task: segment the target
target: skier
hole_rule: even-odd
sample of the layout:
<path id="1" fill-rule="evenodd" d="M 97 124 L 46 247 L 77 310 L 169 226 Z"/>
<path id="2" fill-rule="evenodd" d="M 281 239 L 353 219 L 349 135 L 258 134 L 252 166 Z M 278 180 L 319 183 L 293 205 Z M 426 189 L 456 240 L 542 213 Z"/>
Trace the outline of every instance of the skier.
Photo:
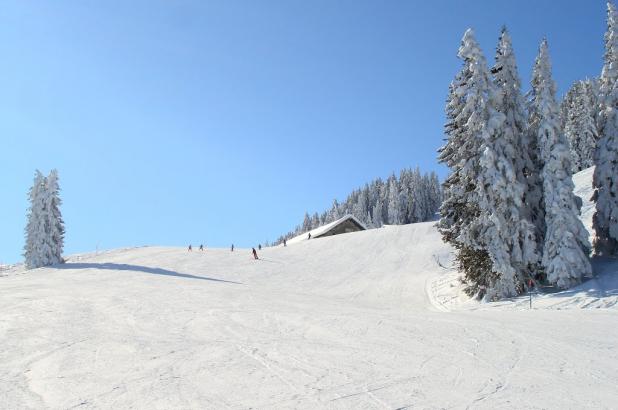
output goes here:
<path id="1" fill-rule="evenodd" d="M 234 250 L 234 244 L 232 244 L 231 247 L 231 252 L 235 251 Z"/>
<path id="2" fill-rule="evenodd" d="M 259 259 L 257 253 L 258 252 L 254 249 L 256 248 L 252 248 L 252 252 L 254 257 L 254 259 L 257 259 L 255 260 Z"/>
<path id="3" fill-rule="evenodd" d="M 311 238 L 311 234 L 309 231 L 308 236 L 308 240 L 312 239 Z"/>
<path id="4" fill-rule="evenodd" d="M 203 244 L 200 244 L 199 250 L 202 251 L 204 250 L 204 248 Z"/>
<path id="5" fill-rule="evenodd" d="M 284 239 L 283 242 L 284 247 L 288 246 L 287 245 L 286 239 Z"/>
<path id="6" fill-rule="evenodd" d="M 262 248 L 260 243 L 258 246 L 258 250 L 261 250 Z"/>
<path id="7" fill-rule="evenodd" d="M 188 248 L 188 251 L 191 252 L 192 250 L 192 245 L 190 244 Z"/>

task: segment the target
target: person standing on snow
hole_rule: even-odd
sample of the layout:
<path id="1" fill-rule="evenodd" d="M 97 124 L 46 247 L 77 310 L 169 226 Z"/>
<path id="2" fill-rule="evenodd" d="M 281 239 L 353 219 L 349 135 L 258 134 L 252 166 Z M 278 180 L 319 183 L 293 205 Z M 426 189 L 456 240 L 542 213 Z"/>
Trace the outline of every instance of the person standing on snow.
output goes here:
<path id="1" fill-rule="evenodd" d="M 257 254 L 257 250 L 256 252 L 255 248 L 252 248 L 252 252 L 255 260 L 258 260 L 259 259 Z"/>
<path id="2" fill-rule="evenodd" d="M 308 236 L 308 240 L 312 239 L 311 238 L 311 234 L 309 231 Z"/>
<path id="3" fill-rule="evenodd" d="M 287 246 L 287 242 L 285 238 L 283 241 L 284 248 L 285 247 Z"/>
<path id="4" fill-rule="evenodd" d="M 234 244 L 232 244 L 231 247 L 231 252 L 235 251 L 234 250 Z"/>
<path id="5" fill-rule="evenodd" d="M 258 246 L 258 250 L 261 250 L 262 248 L 260 243 Z"/>
<path id="6" fill-rule="evenodd" d="M 199 250 L 202 251 L 204 250 L 204 248 L 203 244 L 200 244 Z"/>
<path id="7" fill-rule="evenodd" d="M 191 252 L 192 250 L 192 245 L 190 244 L 188 248 L 188 251 Z"/>

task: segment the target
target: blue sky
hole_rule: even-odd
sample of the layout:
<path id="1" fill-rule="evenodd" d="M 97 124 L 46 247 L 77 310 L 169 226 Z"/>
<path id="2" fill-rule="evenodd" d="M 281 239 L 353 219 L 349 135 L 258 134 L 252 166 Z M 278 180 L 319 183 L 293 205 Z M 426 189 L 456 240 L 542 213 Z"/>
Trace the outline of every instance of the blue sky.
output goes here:
<path id="1" fill-rule="evenodd" d="M 461 66 L 455 55 L 465 28 L 473 27 L 490 63 L 502 24 L 510 29 L 525 89 L 539 41 L 547 36 L 560 95 L 575 80 L 599 74 L 602 63 L 605 4 L 601 1 L 284 1 L 87 1 L 43 1 L 3 0 L 0 18 L 0 251 L 0 264 L 21 261 L 27 204 L 26 196 L 36 168 L 46 173 L 52 168 L 59 169 L 66 229 L 65 253 L 147 244 L 182 245 L 203 243 L 209 246 L 251 246 L 285 232 L 301 221 L 305 210 L 320 212 L 364 182 L 410 166 L 447 173 L 434 159 L 443 137 L 444 103 L 449 83 Z"/>

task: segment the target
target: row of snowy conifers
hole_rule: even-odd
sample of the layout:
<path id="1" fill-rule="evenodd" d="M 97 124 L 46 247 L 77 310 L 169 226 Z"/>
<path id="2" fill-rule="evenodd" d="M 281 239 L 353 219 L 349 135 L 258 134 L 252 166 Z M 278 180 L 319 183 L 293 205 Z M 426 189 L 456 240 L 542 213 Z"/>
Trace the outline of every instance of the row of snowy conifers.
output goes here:
<path id="1" fill-rule="evenodd" d="M 343 203 L 334 200 L 331 209 L 320 214 L 316 212 L 312 215 L 305 213 L 303 223 L 277 240 L 277 244 L 283 241 L 334 221 L 348 214 L 352 214 L 369 228 L 378 228 L 386 224 L 404 224 L 433 220 L 442 200 L 440 184 L 436 173 L 423 174 L 417 169 L 403 169 L 398 179 L 393 173 L 385 182 L 379 178 L 352 192 Z"/>
<path id="2" fill-rule="evenodd" d="M 444 240 L 455 247 L 457 261 L 468 293 L 491 300 L 513 296 L 525 291 L 530 278 L 563 288 L 571 287 L 591 275 L 588 234 L 579 218 L 580 205 L 573 193 L 572 159 L 562 125 L 552 77 L 547 41 L 542 42 L 534 65 L 530 91 L 525 100 L 520 91 L 520 83 L 510 38 L 504 28 L 500 36 L 494 66 L 489 69 L 471 29 L 465 32 L 458 55 L 464 65 L 451 84 L 447 105 L 446 144 L 440 149 L 439 160 L 450 168 L 451 172 L 443 184 L 444 201 L 440 209 L 439 227 Z M 594 217 L 595 240 L 594 249 L 596 254 L 616 254 L 618 250 L 618 190 L 615 182 L 618 176 L 618 34 L 618 16 L 613 5 L 608 3 L 608 28 L 605 38 L 605 61 L 599 81 L 598 104 L 595 115 L 598 143 L 592 155 L 596 167 L 594 175 L 596 210 Z"/>
<path id="3" fill-rule="evenodd" d="M 25 264 L 28 269 L 51 265 L 63 262 L 62 255 L 64 240 L 64 225 L 60 211 L 61 201 L 59 195 L 58 172 L 53 169 L 46 178 L 37 169 L 33 185 L 29 192 L 30 205 L 26 229 L 26 240 L 24 252 Z"/>

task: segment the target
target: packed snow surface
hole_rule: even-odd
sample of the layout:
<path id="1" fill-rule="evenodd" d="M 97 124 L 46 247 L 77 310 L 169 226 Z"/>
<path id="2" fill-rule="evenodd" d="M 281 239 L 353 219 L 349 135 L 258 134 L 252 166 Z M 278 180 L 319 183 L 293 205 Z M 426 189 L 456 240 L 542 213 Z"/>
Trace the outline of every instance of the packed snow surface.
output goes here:
<path id="1" fill-rule="evenodd" d="M 264 249 L 256 262 L 248 249 L 192 251 L 176 248 L 146 247 L 71 257 L 65 265 L 28 271 L 15 266 L 0 272 L 0 389 L 0 408 L 268 409 L 273 408 L 327 409 L 472 408 L 597 409 L 618 407 L 618 286 L 614 261 L 598 261 L 599 277 L 571 291 L 533 296 L 531 310 L 527 296 L 504 302 L 480 304 L 463 296 L 452 269 L 452 250 L 442 243 L 432 222 L 372 230 L 311 240 L 289 246 Z"/>

